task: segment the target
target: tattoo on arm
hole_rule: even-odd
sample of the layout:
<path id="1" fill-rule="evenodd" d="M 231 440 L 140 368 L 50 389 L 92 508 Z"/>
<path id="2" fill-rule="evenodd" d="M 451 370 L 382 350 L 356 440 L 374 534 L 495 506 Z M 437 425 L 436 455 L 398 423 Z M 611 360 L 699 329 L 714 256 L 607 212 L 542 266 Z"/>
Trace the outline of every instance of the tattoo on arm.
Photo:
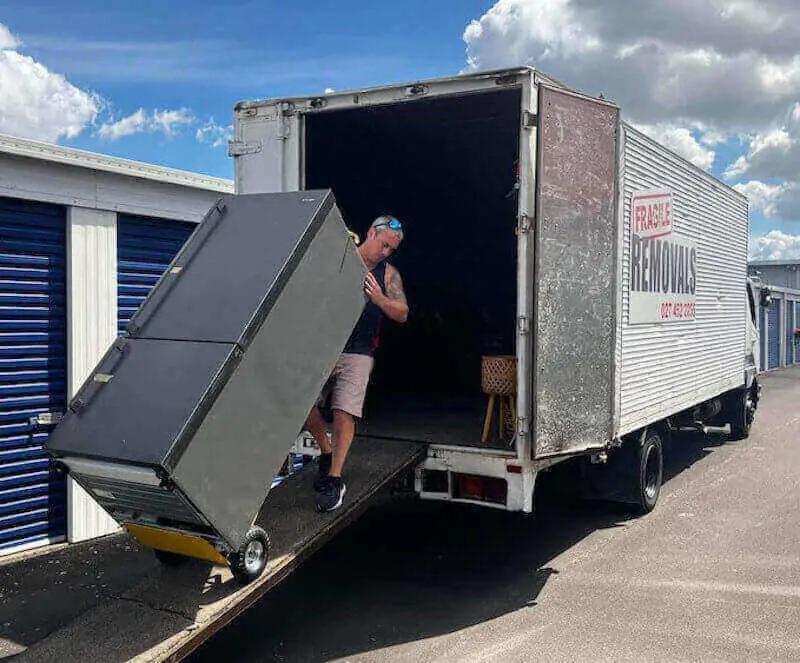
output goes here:
<path id="1" fill-rule="evenodd" d="M 392 268 L 387 270 L 386 295 L 392 300 L 407 305 L 407 302 L 403 287 L 402 279 L 399 273 L 396 269 Z"/>

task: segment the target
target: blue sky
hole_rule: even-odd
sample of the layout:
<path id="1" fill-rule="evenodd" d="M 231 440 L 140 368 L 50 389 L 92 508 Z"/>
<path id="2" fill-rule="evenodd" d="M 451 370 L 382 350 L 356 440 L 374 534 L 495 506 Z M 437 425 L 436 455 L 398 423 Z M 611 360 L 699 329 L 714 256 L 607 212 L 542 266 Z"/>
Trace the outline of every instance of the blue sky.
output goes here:
<path id="1" fill-rule="evenodd" d="M 460 36 L 469 20 L 480 16 L 487 3 L 408 0 L 402 3 L 239 2 L 216 6 L 210 3 L 185 1 L 124 3 L 89 1 L 72 3 L 34 1 L 0 9 L 0 19 L 21 42 L 20 51 L 67 78 L 74 86 L 97 93 L 108 103 L 107 114 L 120 119 L 140 109 L 188 109 L 202 124 L 212 119 L 222 126 L 231 124 L 232 106 L 238 100 L 338 89 L 456 73 L 465 66 L 465 46 Z M 107 141 L 89 131 L 61 144 L 232 178 L 232 166 L 224 145 L 214 146 L 196 141 L 195 132 L 184 128 L 172 136 L 147 132 Z"/>
<path id="2" fill-rule="evenodd" d="M 232 177 L 232 162 L 225 153 L 233 105 L 237 100 L 312 93 L 454 74 L 468 67 L 484 69 L 531 63 L 578 89 L 619 101 L 627 120 L 751 197 L 751 228 L 758 258 L 800 255 L 800 8 L 785 0 L 498 0 L 485 2 L 445 0 L 386 3 L 345 0 L 338 2 L 234 2 L 216 5 L 200 0 L 138 3 L 90 0 L 62 2 L 36 0 L 0 5 L 0 131 L 221 177 Z"/>

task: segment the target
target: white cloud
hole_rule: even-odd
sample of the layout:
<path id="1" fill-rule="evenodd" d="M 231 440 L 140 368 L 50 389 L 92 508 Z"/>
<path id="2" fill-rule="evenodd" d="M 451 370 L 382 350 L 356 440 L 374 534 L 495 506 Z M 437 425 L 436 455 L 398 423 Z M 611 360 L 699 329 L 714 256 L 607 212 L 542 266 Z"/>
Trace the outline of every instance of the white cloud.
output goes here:
<path id="1" fill-rule="evenodd" d="M 695 165 L 705 170 L 709 170 L 713 167 L 716 155 L 715 151 L 705 146 L 693 135 L 691 131 L 685 128 L 667 124 L 659 125 L 637 125 L 639 129 L 663 145 L 671 149 L 685 158 Z"/>
<path id="2" fill-rule="evenodd" d="M 116 140 L 123 137 L 143 132 L 147 129 L 148 123 L 147 113 L 142 109 L 122 119 L 115 122 L 109 122 L 102 124 L 97 133 L 102 137 L 111 140 Z"/>
<path id="3" fill-rule="evenodd" d="M 0 23 L 0 132 L 22 137 L 54 142 L 63 137 L 73 138 L 81 133 L 86 126 L 94 122 L 103 103 L 98 96 L 80 89 L 32 58 L 16 51 L 19 42 L 4 25 Z"/>
<path id="4" fill-rule="evenodd" d="M 201 143 L 208 143 L 215 148 L 226 145 L 228 140 L 232 138 L 233 129 L 232 125 L 224 126 L 217 124 L 213 117 L 204 124 L 204 126 L 196 130 L 196 140 Z"/>
<path id="5" fill-rule="evenodd" d="M 733 183 L 746 178 L 751 182 L 740 182 L 756 200 L 754 206 L 777 218 L 800 221 L 800 3 L 794 0 L 636 0 L 500 0 L 482 16 L 468 24 L 463 32 L 468 70 L 530 64 L 588 95 L 603 94 L 619 103 L 627 119 L 704 169 L 711 169 L 723 143 L 731 144 L 737 135 L 744 135 L 744 154 L 728 167 L 726 175 Z"/>
<path id="6" fill-rule="evenodd" d="M 778 230 L 773 230 L 764 235 L 751 237 L 749 250 L 751 260 L 791 260 L 800 259 L 800 235 L 791 235 Z"/>
<path id="7" fill-rule="evenodd" d="M 568 58 L 597 50 L 600 46 L 599 39 L 585 28 L 578 13 L 574 9 L 570 0 L 524 1 L 516 0 L 500 0 L 478 20 L 474 20 L 465 28 L 464 39 L 470 47 L 469 65 L 485 68 L 483 61 L 486 57 L 517 61 L 527 59 L 531 53 L 530 48 L 534 48 L 537 57 L 547 61 L 562 57 Z M 497 38 L 502 39 L 502 55 L 496 52 L 497 45 L 493 43 Z"/>
<path id="8" fill-rule="evenodd" d="M 736 159 L 726 172 L 725 177 L 733 181 L 747 177 L 751 180 L 734 187 L 754 194 L 756 201 L 763 201 L 762 207 L 766 216 L 778 219 L 800 220 L 800 104 L 795 104 L 782 126 L 751 135 L 748 139 L 747 152 Z M 765 185 L 763 180 L 771 181 L 775 184 Z"/>
<path id="9" fill-rule="evenodd" d="M 141 108 L 128 116 L 116 121 L 109 121 L 101 125 L 97 133 L 101 137 L 113 141 L 121 138 L 139 133 L 162 133 L 168 136 L 174 136 L 180 128 L 192 124 L 196 121 L 189 110 L 185 109 L 148 112 Z"/>
<path id="10" fill-rule="evenodd" d="M 20 45 L 18 40 L 4 24 L 0 23 L 0 50 L 15 49 Z"/>
<path id="11" fill-rule="evenodd" d="M 45 65 L 18 51 L 21 42 L 0 22 L 0 132 L 54 143 L 63 138 L 74 138 L 96 122 L 100 113 L 107 109 L 105 103 L 99 96 L 72 85 L 61 75 L 51 72 Z M 121 120 L 113 117 L 106 119 L 97 130 L 97 135 L 109 141 L 139 133 L 160 133 L 172 137 L 183 128 L 193 125 L 197 121 L 187 108 L 147 111 L 141 108 Z"/>
<path id="12" fill-rule="evenodd" d="M 702 132 L 699 139 L 700 143 L 708 147 L 713 147 L 725 143 L 729 138 L 727 135 L 720 131 L 714 130 L 708 130 L 703 132 Z"/>
<path id="13" fill-rule="evenodd" d="M 761 0 L 757 3 L 720 0 L 636 0 L 501 0 L 464 30 L 468 67 L 485 69 L 531 63 L 579 90 L 620 100 L 630 120 L 644 124 L 670 123 L 689 127 L 698 122 L 724 133 L 762 129 L 800 96 L 800 5 L 786 0 Z"/>
<path id="14" fill-rule="evenodd" d="M 155 111 L 152 116 L 151 122 L 154 129 L 159 130 L 166 135 L 170 136 L 174 135 L 179 128 L 193 124 L 195 120 L 191 112 L 187 108 L 175 110 Z"/>
<path id="15" fill-rule="evenodd" d="M 733 188 L 747 197 L 750 205 L 750 211 L 763 211 L 765 216 L 769 218 L 776 216 L 776 204 L 786 190 L 786 185 L 771 185 L 757 180 L 753 180 L 746 183 L 735 184 Z"/>
<path id="16" fill-rule="evenodd" d="M 747 175 L 753 178 L 784 178 L 797 181 L 800 177 L 800 117 L 798 111 L 800 104 L 796 104 L 788 115 L 784 125 L 764 132 L 758 132 L 750 136 L 747 154 L 742 155 L 727 169 L 725 176 L 730 179 L 737 179 Z"/>

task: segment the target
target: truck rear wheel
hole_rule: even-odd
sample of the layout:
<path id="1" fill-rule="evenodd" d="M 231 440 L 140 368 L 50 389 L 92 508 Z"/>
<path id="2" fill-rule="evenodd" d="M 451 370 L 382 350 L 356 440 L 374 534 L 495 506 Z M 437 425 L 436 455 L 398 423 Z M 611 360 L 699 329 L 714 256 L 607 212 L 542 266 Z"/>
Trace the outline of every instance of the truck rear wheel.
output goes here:
<path id="1" fill-rule="evenodd" d="M 735 441 L 745 439 L 749 437 L 756 410 L 756 403 L 751 390 L 743 390 L 740 397 L 741 403 L 736 416 L 736 421 L 730 422 L 730 439 Z"/>
<path id="2" fill-rule="evenodd" d="M 642 513 L 650 513 L 655 507 L 661 492 L 661 484 L 664 479 L 664 452 L 661 437 L 656 430 L 649 430 L 639 451 L 639 491 L 637 505 Z"/>
<path id="3" fill-rule="evenodd" d="M 655 507 L 659 499 L 663 478 L 663 447 L 661 437 L 656 429 L 649 429 L 646 434 L 644 441 L 637 450 L 635 501 L 638 511 L 643 514 L 651 512 Z"/>
<path id="4" fill-rule="evenodd" d="M 626 437 L 618 450 L 612 451 L 607 465 L 585 463 L 582 467 L 583 474 L 577 483 L 585 491 L 584 496 L 632 505 L 639 514 L 646 514 L 653 510 L 659 498 L 663 479 L 663 436 L 669 432 L 660 428 L 653 427 Z"/>

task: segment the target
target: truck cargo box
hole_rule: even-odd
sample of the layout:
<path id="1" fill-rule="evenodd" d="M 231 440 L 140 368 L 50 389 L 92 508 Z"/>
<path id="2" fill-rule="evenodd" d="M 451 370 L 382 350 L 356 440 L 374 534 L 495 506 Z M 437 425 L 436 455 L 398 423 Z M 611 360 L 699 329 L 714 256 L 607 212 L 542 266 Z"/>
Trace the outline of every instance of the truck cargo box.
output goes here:
<path id="1" fill-rule="evenodd" d="M 480 444 L 479 435 L 487 400 L 480 390 L 480 355 L 513 353 L 518 359 L 516 436 L 510 448 L 519 464 L 607 448 L 621 437 L 741 386 L 744 378 L 747 207 L 745 197 L 621 121 L 615 104 L 575 93 L 541 72 L 521 67 L 378 88 L 237 104 L 232 145 L 238 191 L 251 192 L 333 187 L 348 225 L 361 233 L 377 214 L 393 213 L 406 223 L 407 237 L 394 259 L 404 279 L 412 310 L 405 330 L 388 329 L 383 352 L 378 355 L 366 421 L 370 435 L 420 439 L 446 447 L 470 447 L 489 458 L 510 450 L 508 444 Z M 646 216 L 640 225 L 630 223 L 633 206 Z"/>

